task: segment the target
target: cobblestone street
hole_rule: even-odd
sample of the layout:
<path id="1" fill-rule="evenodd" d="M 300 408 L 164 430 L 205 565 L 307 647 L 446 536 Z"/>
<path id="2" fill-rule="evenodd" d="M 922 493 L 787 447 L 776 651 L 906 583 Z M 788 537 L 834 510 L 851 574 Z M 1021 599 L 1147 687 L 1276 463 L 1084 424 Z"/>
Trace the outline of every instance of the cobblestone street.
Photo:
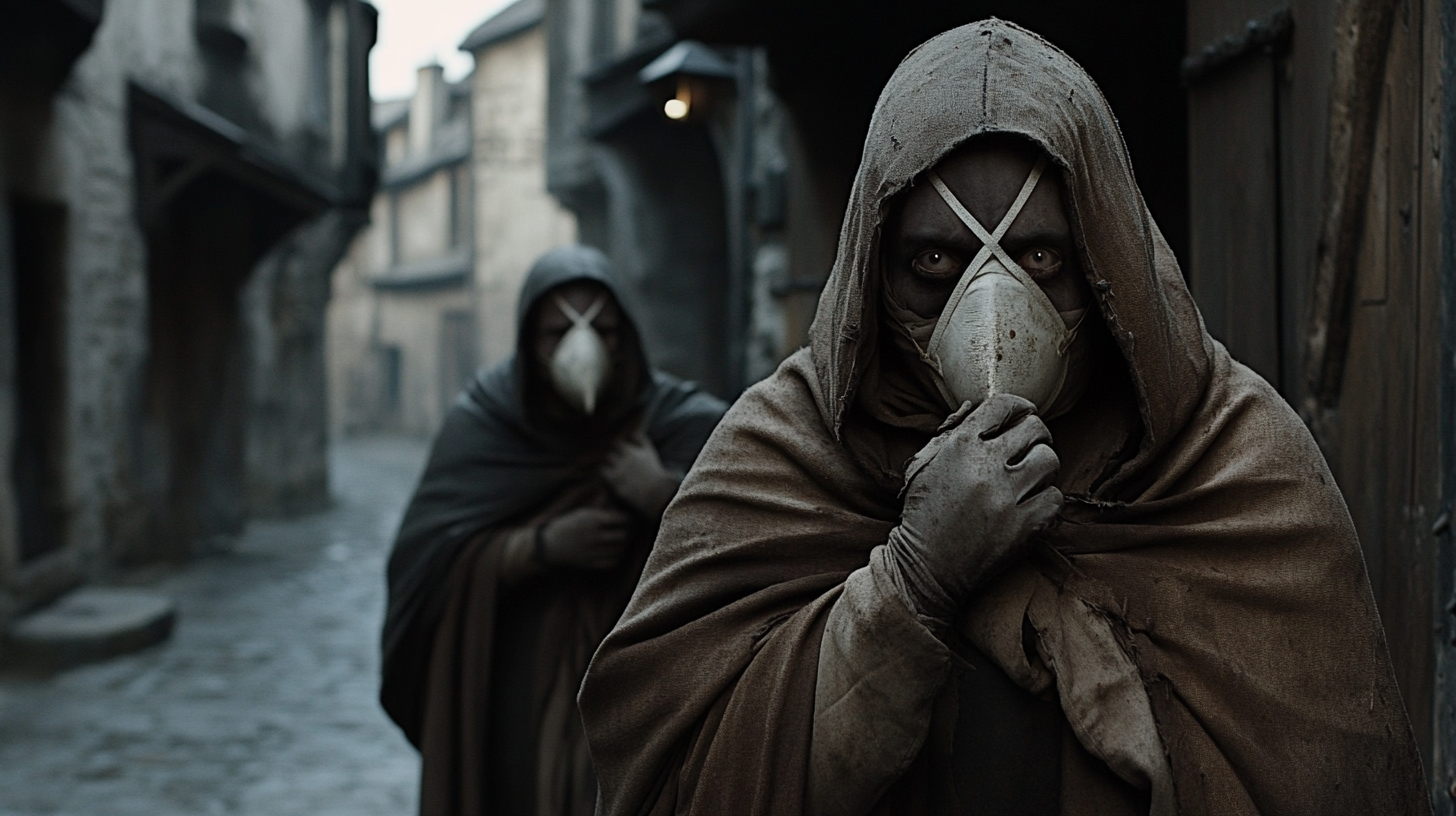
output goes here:
<path id="1" fill-rule="evenodd" d="M 253 522 L 228 553 L 203 557 L 185 567 L 133 576 L 130 580 L 171 594 L 180 611 L 171 641 L 143 652 L 47 677 L 9 673 L 0 678 L 0 816 L 197 816 L 201 814 L 403 816 L 415 812 L 418 757 L 377 706 L 377 639 L 383 604 L 383 565 L 396 525 L 427 450 L 421 441 L 370 439 L 336 444 L 331 461 L 334 508 L 299 520 Z"/>

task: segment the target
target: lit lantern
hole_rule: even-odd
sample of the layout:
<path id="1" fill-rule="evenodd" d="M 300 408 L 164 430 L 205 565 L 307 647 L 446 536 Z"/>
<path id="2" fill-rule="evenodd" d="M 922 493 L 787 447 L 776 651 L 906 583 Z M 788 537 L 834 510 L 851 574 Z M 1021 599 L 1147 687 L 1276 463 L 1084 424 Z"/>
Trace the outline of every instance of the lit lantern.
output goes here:
<path id="1" fill-rule="evenodd" d="M 678 42 L 639 72 L 638 79 L 661 99 L 663 114 L 670 120 L 679 122 L 701 120 L 718 94 L 718 87 L 737 78 L 733 66 L 714 50 L 696 41 L 684 40 Z"/>
<path id="2" fill-rule="evenodd" d="M 680 78 L 677 87 L 676 95 L 664 102 L 664 113 L 669 119 L 676 120 L 685 119 L 691 111 L 692 96 L 691 91 L 691 84 L 684 79 Z"/>

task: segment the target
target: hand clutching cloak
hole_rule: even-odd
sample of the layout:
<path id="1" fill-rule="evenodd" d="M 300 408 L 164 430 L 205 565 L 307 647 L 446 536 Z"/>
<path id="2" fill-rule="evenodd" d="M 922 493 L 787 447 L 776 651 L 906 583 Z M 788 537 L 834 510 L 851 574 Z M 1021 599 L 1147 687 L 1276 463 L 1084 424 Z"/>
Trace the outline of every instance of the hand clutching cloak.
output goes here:
<path id="1" fill-rule="evenodd" d="M 912 51 L 890 80 L 875 111 L 841 235 L 838 258 L 820 301 L 809 344 L 741 398 L 718 427 L 670 508 L 632 601 L 594 657 L 579 698 L 601 792 L 599 814 L 792 814 L 820 812 L 933 813 L 986 812 L 964 763 L 990 758 L 971 722 L 994 701 L 971 694 L 968 676 L 997 672 L 1029 699 L 1052 701 L 1065 734 L 1052 812 L 1191 814 L 1429 813 L 1422 774 L 1349 513 L 1313 438 L 1278 393 L 1207 335 L 1177 263 L 1142 200 L 1114 117 L 1092 79 L 1064 53 L 1013 24 L 991 19 L 947 32 Z M 1081 263 L 1095 298 L 1090 314 L 1112 367 L 1054 429 L 1066 502 L 1059 525 L 1033 539 L 1028 557 L 976 590 L 948 633 L 935 633 L 902 604 L 884 603 L 886 541 L 901 519 L 906 459 L 931 441 L 941 419 L 913 397 L 924 374 L 895 362 L 878 242 L 889 202 L 948 154 L 982 134 L 1009 134 L 1039 146 L 1061 177 Z"/>

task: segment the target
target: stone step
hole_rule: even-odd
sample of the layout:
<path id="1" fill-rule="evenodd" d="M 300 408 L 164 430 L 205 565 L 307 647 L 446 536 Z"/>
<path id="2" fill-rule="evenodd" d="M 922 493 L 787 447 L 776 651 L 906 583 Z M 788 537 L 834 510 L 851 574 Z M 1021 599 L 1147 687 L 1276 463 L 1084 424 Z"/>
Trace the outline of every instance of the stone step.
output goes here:
<path id="1" fill-rule="evenodd" d="M 7 629 L 3 653 L 6 662 L 53 667 L 62 667 L 106 659 L 147 647 L 168 639 L 175 623 L 176 608 L 172 599 L 157 592 L 131 588 L 83 587 L 67 594 L 52 604 L 18 618 Z"/>

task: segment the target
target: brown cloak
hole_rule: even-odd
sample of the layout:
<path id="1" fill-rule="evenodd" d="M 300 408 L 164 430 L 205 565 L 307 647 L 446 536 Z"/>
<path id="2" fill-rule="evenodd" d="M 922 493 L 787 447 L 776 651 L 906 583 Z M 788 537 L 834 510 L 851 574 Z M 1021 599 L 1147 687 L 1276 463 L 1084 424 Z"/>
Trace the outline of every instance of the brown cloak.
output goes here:
<path id="1" fill-rule="evenodd" d="M 1054 683 L 1064 714 L 1085 751 L 1150 796 L 1152 812 L 1196 814 L 1428 814 L 1419 760 L 1395 682 L 1361 554 L 1344 502 L 1310 434 L 1275 391 L 1208 336 L 1174 258 L 1143 204 L 1113 115 L 1095 84 L 1072 60 L 1031 32 L 990 19 L 945 33 L 910 53 L 889 82 L 874 115 L 840 240 L 839 255 L 805 349 L 738 401 L 713 436 L 669 510 L 633 600 L 592 661 L 579 698 L 601 790 L 598 813 L 803 813 L 821 645 L 828 612 L 899 520 L 897 489 L 853 452 L 855 394 L 879 347 L 879 233 L 888 200 L 955 147 L 980 133 L 1016 133 L 1042 146 L 1062 175 L 1082 262 L 1137 399 L 1134 442 L 1079 494 L 1072 484 L 1062 524 L 971 603 L 963 631 L 1015 681 L 1034 691 Z M 878 772 L 901 778 L 879 803 L 885 812 L 931 812 L 922 791 L 941 772 L 933 727 L 916 755 L 888 758 Z M 1097 812 L 1091 792 L 1063 778 L 1064 812 Z M 1041 666 L 1029 666 L 1022 648 L 1023 625 L 1033 629 Z M 1082 467 L 1063 454 L 1063 478 Z"/>

